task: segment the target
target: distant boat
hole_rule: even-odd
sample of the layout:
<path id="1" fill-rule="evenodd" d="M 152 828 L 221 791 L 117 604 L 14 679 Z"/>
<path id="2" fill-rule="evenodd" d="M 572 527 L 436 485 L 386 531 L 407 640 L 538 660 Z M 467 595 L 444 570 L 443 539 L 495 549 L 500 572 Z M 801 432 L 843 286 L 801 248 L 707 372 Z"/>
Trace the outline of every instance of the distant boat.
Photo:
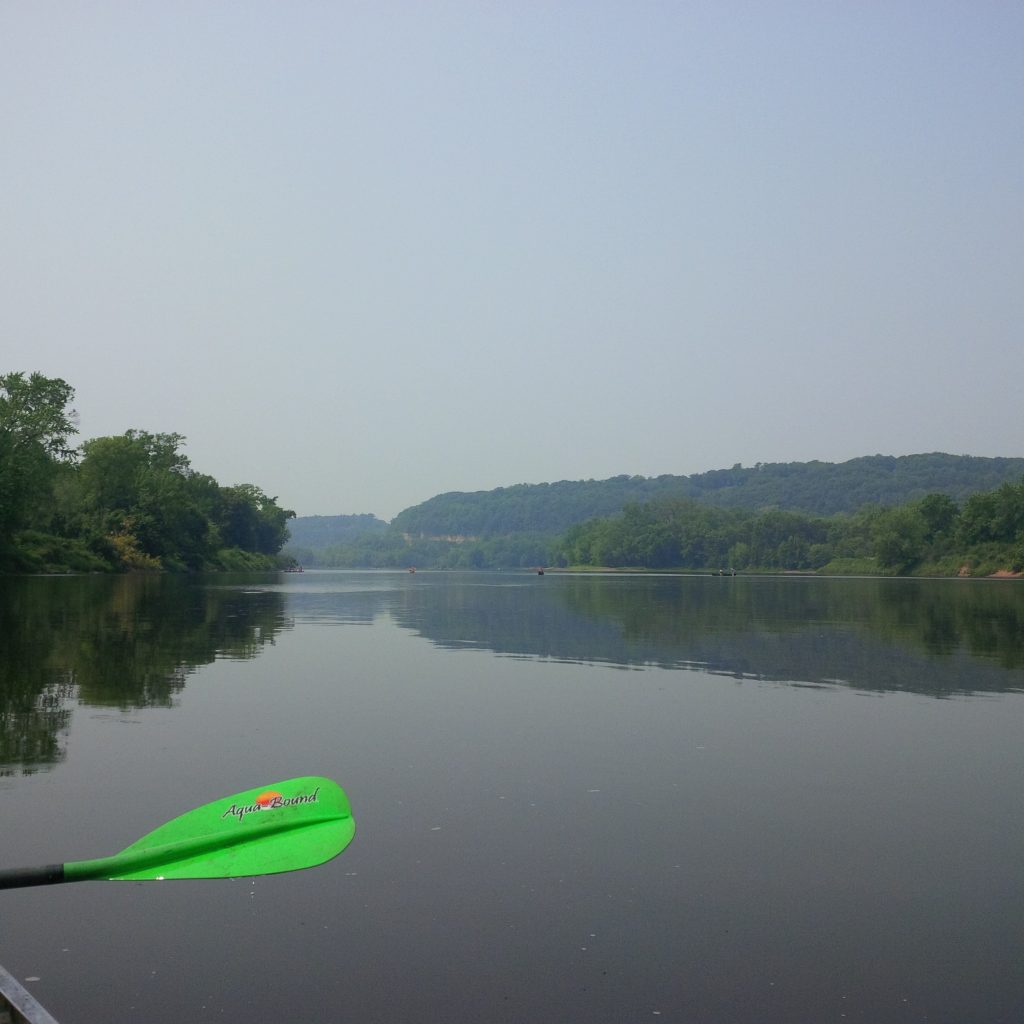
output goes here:
<path id="1" fill-rule="evenodd" d="M 414 566 L 410 566 L 408 569 L 409 574 L 410 573 L 414 573 L 416 572 L 416 568 Z"/>
<path id="2" fill-rule="evenodd" d="M 546 570 L 542 567 L 538 567 L 536 571 L 537 575 L 544 575 Z"/>

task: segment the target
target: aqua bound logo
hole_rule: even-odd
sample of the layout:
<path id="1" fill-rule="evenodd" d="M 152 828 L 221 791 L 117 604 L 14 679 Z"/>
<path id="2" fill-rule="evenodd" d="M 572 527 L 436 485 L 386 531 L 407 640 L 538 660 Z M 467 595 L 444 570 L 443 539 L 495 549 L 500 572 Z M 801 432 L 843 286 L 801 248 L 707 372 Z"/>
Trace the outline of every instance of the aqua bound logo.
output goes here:
<path id="1" fill-rule="evenodd" d="M 232 815 L 237 817 L 240 822 L 249 814 L 291 806 L 319 802 L 319 786 L 311 793 L 287 797 L 274 790 L 269 790 L 259 795 L 252 804 L 247 805 L 234 803 L 222 814 L 222 819 Z"/>

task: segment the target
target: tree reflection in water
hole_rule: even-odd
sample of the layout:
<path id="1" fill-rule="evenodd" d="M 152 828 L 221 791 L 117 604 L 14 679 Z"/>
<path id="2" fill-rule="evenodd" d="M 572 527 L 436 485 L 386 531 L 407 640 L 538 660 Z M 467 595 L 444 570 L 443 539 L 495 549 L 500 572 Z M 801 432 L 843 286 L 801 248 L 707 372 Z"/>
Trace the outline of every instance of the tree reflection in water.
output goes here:
<path id="1" fill-rule="evenodd" d="M 1017 582 L 753 577 L 588 576 L 487 573 L 324 573 L 303 582 L 219 577 L 140 576 L 12 579 L 0 591 L 0 773 L 33 772 L 60 761 L 75 704 L 130 710 L 172 706 L 191 672 L 219 658 L 252 659 L 282 630 L 307 621 L 330 625 L 371 624 L 381 615 L 443 648 L 489 650 L 499 655 L 607 664 L 627 669 L 650 667 L 695 670 L 745 679 L 847 686 L 870 691 L 908 691 L 937 696 L 1024 691 L 1024 585 Z"/>
<path id="2" fill-rule="evenodd" d="M 137 575 L 110 577 L 40 578 L 6 580 L 0 595 L 0 774 L 29 773 L 62 761 L 72 708 L 76 703 L 127 710 L 172 706 L 191 672 L 219 657 L 251 659 L 287 625 L 283 594 L 271 590 L 199 585 L 191 578 Z"/>

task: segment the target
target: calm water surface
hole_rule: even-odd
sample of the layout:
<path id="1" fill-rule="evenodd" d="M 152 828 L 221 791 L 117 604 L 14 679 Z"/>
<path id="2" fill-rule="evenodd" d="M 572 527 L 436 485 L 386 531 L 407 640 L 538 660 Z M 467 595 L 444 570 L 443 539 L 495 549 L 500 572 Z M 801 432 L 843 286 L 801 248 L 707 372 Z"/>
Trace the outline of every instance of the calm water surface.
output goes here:
<path id="1" fill-rule="evenodd" d="M 65 1024 L 105 1022 L 518 1022 L 1013 1022 L 1024 1018 L 1024 585 L 1012 582 L 310 572 L 260 577 L 7 579 L 0 582 L 0 867 L 83 859 L 113 853 L 169 818 L 216 797 L 298 775 L 327 774 L 346 787 L 359 824 L 355 843 L 337 860 L 311 871 L 255 879 L 156 883 L 89 883 L 0 892 L 0 959 Z"/>

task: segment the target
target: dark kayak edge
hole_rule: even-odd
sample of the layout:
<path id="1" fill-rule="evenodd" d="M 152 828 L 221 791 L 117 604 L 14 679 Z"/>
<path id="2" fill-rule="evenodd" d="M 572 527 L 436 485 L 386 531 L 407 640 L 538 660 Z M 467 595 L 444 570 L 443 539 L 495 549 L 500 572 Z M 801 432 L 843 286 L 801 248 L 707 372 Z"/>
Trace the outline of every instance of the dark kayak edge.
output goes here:
<path id="1" fill-rule="evenodd" d="M 8 1021 L 12 1024 L 58 1024 L 54 1017 L 5 969 L 0 965 L 0 1024 L 4 1024 Z"/>

